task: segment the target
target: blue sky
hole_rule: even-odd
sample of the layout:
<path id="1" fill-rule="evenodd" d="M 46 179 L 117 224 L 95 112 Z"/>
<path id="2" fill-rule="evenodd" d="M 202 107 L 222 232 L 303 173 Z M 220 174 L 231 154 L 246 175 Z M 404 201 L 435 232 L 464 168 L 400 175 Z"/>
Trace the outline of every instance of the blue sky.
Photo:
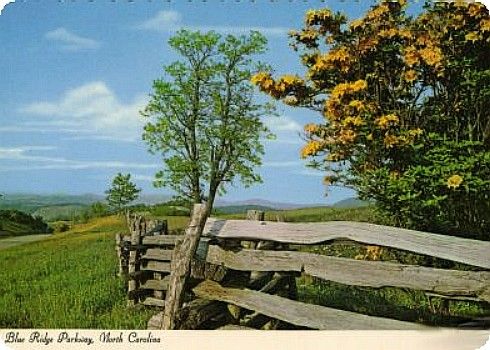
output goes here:
<path id="1" fill-rule="evenodd" d="M 140 140 L 143 122 L 137 112 L 145 105 L 153 80 L 162 75 L 162 66 L 179 58 L 168 48 L 167 41 L 175 30 L 182 27 L 204 31 L 209 30 L 237 34 L 253 29 L 262 31 L 269 40 L 269 52 L 259 58 L 271 64 L 278 74 L 302 71 L 297 54 L 288 47 L 287 30 L 300 28 L 305 11 L 311 8 L 329 7 L 357 17 L 374 2 L 349 0 L 341 1 L 230 1 L 118 1 L 100 0 L 96 1 L 38 1 L 17 2 L 7 6 L 0 17 L 0 48 L 3 53 L 0 73 L 0 192 L 69 193 L 102 193 L 109 185 L 111 177 L 118 172 L 130 172 L 145 193 L 166 193 L 165 189 L 154 189 L 151 181 L 162 160 L 148 153 L 146 145 Z M 254 198 L 301 203 L 331 203 L 353 195 L 353 191 L 332 187 L 325 198 L 326 189 L 322 184 L 322 174 L 307 169 L 298 156 L 302 141 L 299 134 L 304 124 L 320 120 L 315 112 L 288 108 L 279 104 L 280 118 L 264 120 L 277 135 L 277 141 L 267 142 L 263 168 L 259 169 L 265 183 L 246 189 L 239 186 L 230 189 L 224 199 L 237 200 Z"/>

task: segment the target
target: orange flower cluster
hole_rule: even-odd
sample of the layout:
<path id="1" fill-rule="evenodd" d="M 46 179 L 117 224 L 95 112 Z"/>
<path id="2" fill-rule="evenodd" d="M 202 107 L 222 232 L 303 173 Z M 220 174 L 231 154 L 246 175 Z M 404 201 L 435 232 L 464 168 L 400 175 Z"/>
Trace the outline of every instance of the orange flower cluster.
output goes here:
<path id="1" fill-rule="evenodd" d="M 316 140 L 311 140 L 302 148 L 301 153 L 301 157 L 304 158 L 317 155 L 323 148 L 323 147 L 322 143 Z"/>
<path id="2" fill-rule="evenodd" d="M 384 115 L 376 119 L 375 122 L 382 130 L 386 129 L 391 126 L 396 125 L 398 125 L 399 121 L 399 117 L 397 115 L 393 114 L 387 114 L 389 115 Z"/>
<path id="3" fill-rule="evenodd" d="M 311 73 L 314 74 L 319 73 L 325 70 L 336 68 L 343 72 L 347 72 L 352 65 L 354 60 L 349 51 L 346 47 L 340 47 L 330 51 L 324 55 L 317 55 L 315 63 L 311 68 Z"/>
<path id="4" fill-rule="evenodd" d="M 343 83 L 339 84 L 331 91 L 330 98 L 326 101 L 324 111 L 324 116 L 331 121 L 338 121 L 342 116 L 349 115 L 357 115 L 362 112 L 368 110 L 368 106 L 360 100 L 354 99 L 350 101 L 345 101 L 346 98 L 354 98 L 354 95 L 367 89 L 367 82 L 364 80 L 359 80 L 352 83 Z"/>
<path id="5" fill-rule="evenodd" d="M 311 10 L 307 11 L 305 18 L 305 24 L 308 26 L 319 25 L 332 18 L 332 12 L 328 9 L 322 9 L 318 10 Z"/>
<path id="6" fill-rule="evenodd" d="M 271 77 L 270 73 L 264 72 L 260 72 L 251 77 L 251 82 L 259 87 L 263 91 L 271 95 L 276 98 L 285 97 L 285 102 L 289 102 L 289 104 L 294 105 L 299 101 L 293 96 L 288 96 L 286 95 L 295 88 L 304 86 L 304 81 L 299 77 L 295 75 L 285 75 L 276 81 Z"/>
<path id="7" fill-rule="evenodd" d="M 316 133 L 319 129 L 319 126 L 317 124 L 313 124 L 311 123 L 304 126 L 304 131 L 308 134 L 312 134 Z"/>

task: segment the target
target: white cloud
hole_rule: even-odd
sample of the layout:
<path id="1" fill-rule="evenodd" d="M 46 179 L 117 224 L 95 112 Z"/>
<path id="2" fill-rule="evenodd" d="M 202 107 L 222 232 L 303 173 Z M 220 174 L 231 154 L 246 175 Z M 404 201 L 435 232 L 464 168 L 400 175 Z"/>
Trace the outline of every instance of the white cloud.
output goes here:
<path id="1" fill-rule="evenodd" d="M 62 49 L 68 51 L 76 51 L 96 49 L 100 48 L 100 44 L 98 41 L 88 38 L 80 36 L 71 32 L 65 28 L 60 27 L 46 33 L 44 37 L 48 40 L 54 41 L 60 44 Z"/>
<path id="2" fill-rule="evenodd" d="M 291 117 L 287 116 L 281 116 L 279 117 L 268 117 L 264 118 L 263 122 L 276 136 L 276 138 L 272 140 L 266 142 L 273 144 L 283 144 L 296 145 L 298 146 L 304 143 L 301 137 L 301 134 L 303 130 L 303 127 Z"/>
<path id="3" fill-rule="evenodd" d="M 176 29 L 176 27 L 181 25 L 181 21 L 182 17 L 179 12 L 170 10 L 171 11 L 160 11 L 153 17 L 135 26 L 136 29 L 144 30 L 161 31 L 172 31 Z"/>
<path id="4" fill-rule="evenodd" d="M 159 11 L 155 16 L 134 26 L 134 28 L 141 30 L 147 30 L 161 32 L 174 32 L 181 28 L 185 28 L 190 30 L 213 31 L 231 34 L 245 34 L 252 30 L 261 32 L 265 35 L 274 36 L 286 36 L 289 30 L 288 28 L 282 27 L 247 26 L 203 26 L 185 25 L 182 21 L 182 15 L 176 11 Z"/>
<path id="5" fill-rule="evenodd" d="M 18 161 L 24 164 L 9 166 L 0 166 L 0 171 L 36 170 L 71 170 L 94 169 L 158 169 L 158 164 L 128 162 L 115 160 L 103 161 L 98 160 L 94 161 L 76 160 L 72 160 L 60 157 L 50 157 L 38 155 L 33 155 L 32 152 L 54 150 L 57 148 L 50 146 L 22 146 L 18 147 L 0 147 L 0 160 Z"/>
<path id="6" fill-rule="evenodd" d="M 51 118 L 34 126 L 42 130 L 44 127 L 47 131 L 60 126 L 61 131 L 70 132 L 77 129 L 77 134 L 82 133 L 85 138 L 102 138 L 124 140 L 135 140 L 139 138 L 142 131 L 143 121 L 139 114 L 140 110 L 144 108 L 148 98 L 140 95 L 128 104 L 123 104 L 104 82 L 91 82 L 65 92 L 58 101 L 46 102 L 38 102 L 30 104 L 21 109 L 21 112 Z"/>
<path id="7" fill-rule="evenodd" d="M 0 0 L 0 16 L 2 12 L 4 8 L 4 7 L 10 3 L 12 3 L 16 0 Z"/>
<path id="8" fill-rule="evenodd" d="M 282 131 L 299 133 L 302 132 L 303 128 L 301 125 L 292 118 L 288 116 L 281 116 L 279 117 L 268 117 L 264 118 L 264 123 L 274 132 L 284 132 Z"/>
<path id="9" fill-rule="evenodd" d="M 155 179 L 155 177 L 153 176 L 138 174 L 133 174 L 135 175 L 131 175 L 134 180 L 141 181 L 153 182 Z"/>
<path id="10" fill-rule="evenodd" d="M 299 161 L 267 161 L 263 163 L 263 167 L 280 168 L 291 167 L 295 167 L 302 166 L 302 163 Z"/>

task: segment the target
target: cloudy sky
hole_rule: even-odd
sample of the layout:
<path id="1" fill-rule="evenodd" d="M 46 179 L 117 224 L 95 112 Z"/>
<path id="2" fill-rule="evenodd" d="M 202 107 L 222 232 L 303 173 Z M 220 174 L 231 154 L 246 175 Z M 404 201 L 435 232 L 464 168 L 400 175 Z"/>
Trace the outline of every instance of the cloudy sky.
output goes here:
<path id="1" fill-rule="evenodd" d="M 145 193 L 165 193 L 164 189 L 154 189 L 150 181 L 162 162 L 158 157 L 148 154 L 146 146 L 141 140 L 142 122 L 138 112 L 145 105 L 153 80 L 162 75 L 162 66 L 178 59 L 167 44 L 169 37 L 179 28 L 238 34 L 259 29 L 269 40 L 269 52 L 260 58 L 270 63 L 278 74 L 302 71 L 297 55 L 288 47 L 287 30 L 300 27 L 305 10 L 326 6 L 346 12 L 350 16 L 359 16 L 373 1 L 265 1 L 160 1 L 52 1 L 43 2 L 17 2 L 7 6 L 0 17 L 0 48 L 2 55 L 0 76 L 0 192 L 69 193 L 101 193 L 107 188 L 111 178 L 117 172 L 130 172 Z M 317 121 L 319 117 L 311 111 L 292 109 L 279 105 L 280 118 L 264 120 L 278 136 L 276 141 L 267 142 L 263 168 L 259 170 L 265 182 L 248 189 L 231 188 L 225 199 L 234 200 L 256 198 L 301 203 L 331 203 L 354 194 L 348 189 L 330 188 L 326 197 L 321 174 L 308 170 L 299 158 L 299 150 L 302 144 L 299 134 L 304 124 Z"/>

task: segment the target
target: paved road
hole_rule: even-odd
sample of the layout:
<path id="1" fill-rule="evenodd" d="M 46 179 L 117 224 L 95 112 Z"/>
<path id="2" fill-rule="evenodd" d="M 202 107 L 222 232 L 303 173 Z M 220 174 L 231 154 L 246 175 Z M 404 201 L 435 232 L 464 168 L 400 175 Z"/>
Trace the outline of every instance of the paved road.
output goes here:
<path id="1" fill-rule="evenodd" d="M 27 243 L 41 240 L 52 236 L 51 234 L 36 234 L 32 235 L 28 235 L 15 237 L 0 238 L 0 250 L 11 247 Z"/>

